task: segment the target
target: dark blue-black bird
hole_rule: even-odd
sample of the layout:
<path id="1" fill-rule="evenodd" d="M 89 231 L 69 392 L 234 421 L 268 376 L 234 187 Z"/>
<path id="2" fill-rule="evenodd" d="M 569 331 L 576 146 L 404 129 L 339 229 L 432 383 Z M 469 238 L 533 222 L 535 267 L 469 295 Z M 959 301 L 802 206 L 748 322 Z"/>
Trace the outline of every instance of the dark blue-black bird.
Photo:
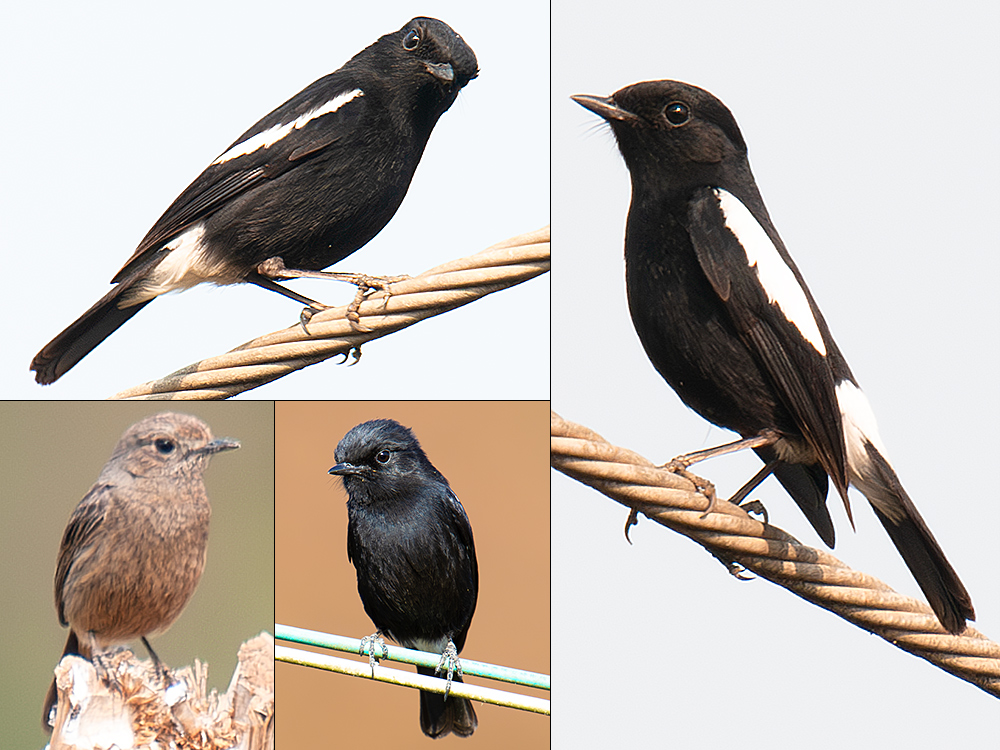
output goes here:
<path id="1" fill-rule="evenodd" d="M 631 175 L 632 191 L 625 241 L 627 295 L 633 323 L 650 362 L 687 405 L 715 424 L 739 433 L 766 463 L 756 482 L 773 473 L 800 507 L 821 538 L 832 548 L 836 536 L 826 503 L 829 476 L 851 516 L 847 487 L 854 484 L 866 497 L 946 630 L 958 634 L 975 615 L 969 594 L 898 479 L 878 435 L 874 416 L 804 281 L 770 219 L 749 166 L 746 144 L 731 112 L 708 91 L 681 82 L 665 80 L 637 83 L 606 97 L 583 95 L 572 98 L 608 122 Z"/>
<path id="2" fill-rule="evenodd" d="M 337 71 L 314 82 L 255 124 L 206 168 L 155 223 L 127 263 L 112 280 L 114 288 L 46 346 L 31 361 L 38 383 L 52 383 L 156 297 L 204 282 L 217 284 L 252 283 L 284 294 L 316 310 L 323 306 L 278 284 L 275 279 L 293 278 L 295 270 L 316 272 L 342 260 L 366 244 L 388 223 L 402 202 L 434 126 L 468 82 L 479 74 L 475 52 L 445 22 L 419 17 L 364 49 Z"/>
<path id="3" fill-rule="evenodd" d="M 459 668 L 453 679 L 462 682 L 458 654 L 464 646 L 478 598 L 478 569 L 471 525 L 463 507 L 443 475 L 431 464 L 411 430 L 388 418 L 357 424 L 339 443 L 334 454 L 337 462 L 328 472 L 342 477 L 348 496 L 348 555 L 357 570 L 358 589 L 363 605 L 379 632 L 373 639 L 383 633 L 405 647 L 443 654 L 437 670 L 417 666 L 419 674 L 432 675 L 446 667 L 451 681 L 453 664 Z M 470 700 L 420 691 L 420 722 L 423 733 L 434 738 L 453 733 L 464 738 L 473 734 L 478 720 Z"/>

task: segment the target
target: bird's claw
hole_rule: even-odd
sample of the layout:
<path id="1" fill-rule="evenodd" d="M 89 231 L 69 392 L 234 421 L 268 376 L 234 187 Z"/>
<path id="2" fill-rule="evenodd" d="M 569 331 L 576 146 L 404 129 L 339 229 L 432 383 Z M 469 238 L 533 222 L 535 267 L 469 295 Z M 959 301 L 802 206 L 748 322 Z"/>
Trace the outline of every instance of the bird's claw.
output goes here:
<path id="1" fill-rule="evenodd" d="M 748 513 L 753 513 L 761 515 L 765 526 L 769 524 L 769 519 L 767 509 L 760 500 L 754 500 L 753 501 L 745 502 L 738 506 Z"/>
<path id="2" fill-rule="evenodd" d="M 625 537 L 631 546 L 632 543 L 629 537 L 630 528 L 638 524 L 638 509 L 632 508 L 626 522 L 624 530 Z"/>
<path id="3" fill-rule="evenodd" d="M 300 314 L 300 323 L 306 335 L 310 335 L 307 327 L 313 316 L 317 313 L 330 308 L 330 307 L 314 301 L 312 305 L 304 307 Z"/>
<path id="4" fill-rule="evenodd" d="M 343 359 L 335 364 L 342 365 L 347 363 L 349 358 L 351 361 L 347 366 L 349 367 L 355 365 L 360 360 L 362 353 L 360 346 L 355 346 L 350 348 L 347 352 L 342 352 Z"/>

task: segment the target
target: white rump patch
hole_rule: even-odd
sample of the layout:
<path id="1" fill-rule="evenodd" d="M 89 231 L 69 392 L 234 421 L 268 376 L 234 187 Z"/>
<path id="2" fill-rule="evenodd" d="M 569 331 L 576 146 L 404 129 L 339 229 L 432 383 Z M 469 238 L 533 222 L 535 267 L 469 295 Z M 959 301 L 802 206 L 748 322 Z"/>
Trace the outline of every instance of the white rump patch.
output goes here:
<path id="1" fill-rule="evenodd" d="M 125 301 L 130 304 L 146 301 L 168 292 L 189 288 L 204 281 L 212 281 L 216 283 L 228 283 L 219 279 L 221 268 L 218 264 L 210 264 L 206 259 L 202 240 L 205 233 L 204 224 L 198 223 L 183 232 L 162 248 L 166 253 L 161 261 L 151 269 L 145 281 L 138 285 L 128 293 Z"/>
<path id="2" fill-rule="evenodd" d="M 237 144 L 213 161 L 211 165 L 217 165 L 238 157 L 252 153 L 262 148 L 267 148 L 281 140 L 294 130 L 300 129 L 314 119 L 336 111 L 346 104 L 364 93 L 360 88 L 348 92 L 342 93 L 332 99 L 300 116 L 290 123 L 276 125 Z"/>
<path id="3" fill-rule="evenodd" d="M 768 297 L 769 302 L 777 305 L 788 321 L 792 323 L 819 354 L 826 356 L 825 344 L 804 291 L 796 278 L 765 231 L 742 202 L 726 190 L 714 188 L 723 212 L 726 226 L 737 238 L 744 249 L 750 266 L 756 268 L 758 278 Z"/>
<path id="4" fill-rule="evenodd" d="M 886 452 L 879 436 L 876 421 L 868 400 L 864 393 L 852 382 L 845 380 L 836 385 L 836 394 L 841 414 L 847 454 L 848 467 L 854 477 L 862 477 L 866 475 L 865 468 L 870 461 L 864 444 L 869 441 L 885 459 Z"/>

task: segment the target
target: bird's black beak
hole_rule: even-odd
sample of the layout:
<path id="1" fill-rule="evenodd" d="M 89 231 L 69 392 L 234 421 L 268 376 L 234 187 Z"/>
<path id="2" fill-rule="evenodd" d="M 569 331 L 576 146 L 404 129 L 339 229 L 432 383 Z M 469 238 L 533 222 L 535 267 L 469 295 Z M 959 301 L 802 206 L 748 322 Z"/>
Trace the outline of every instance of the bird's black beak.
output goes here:
<path id="1" fill-rule="evenodd" d="M 338 463 L 329 469 L 328 473 L 331 475 L 339 475 L 343 476 L 350 475 L 363 475 L 365 472 L 365 467 L 356 465 L 349 463 Z"/>
<path id="2" fill-rule="evenodd" d="M 435 77 L 442 81 L 449 83 L 454 81 L 455 77 L 454 69 L 450 63 L 437 63 L 435 64 L 424 62 L 426 69 Z"/>
<path id="3" fill-rule="evenodd" d="M 199 452 L 211 455 L 216 453 L 241 448 L 240 441 L 229 438 L 219 438 L 209 442 L 205 447 L 201 448 Z"/>
<path id="4" fill-rule="evenodd" d="M 571 99 L 606 120 L 615 120 L 625 122 L 633 122 L 638 119 L 635 115 L 617 106 L 611 97 L 602 97 L 590 95 L 573 95 Z"/>

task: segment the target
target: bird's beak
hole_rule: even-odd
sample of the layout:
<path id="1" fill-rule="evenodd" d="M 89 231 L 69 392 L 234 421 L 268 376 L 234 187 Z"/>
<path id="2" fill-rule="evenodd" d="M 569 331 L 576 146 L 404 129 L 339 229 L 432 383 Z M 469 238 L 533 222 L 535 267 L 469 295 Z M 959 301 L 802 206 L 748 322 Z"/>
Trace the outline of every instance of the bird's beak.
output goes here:
<path id="1" fill-rule="evenodd" d="M 219 438 L 210 442 L 199 451 L 211 455 L 220 452 L 241 448 L 240 442 L 234 439 L 228 438 Z"/>
<path id="2" fill-rule="evenodd" d="M 454 81 L 455 75 L 453 67 L 450 63 L 439 63 L 435 64 L 424 62 L 427 71 L 440 80 L 449 83 Z"/>
<path id="3" fill-rule="evenodd" d="M 332 475 L 339 475 L 343 476 L 348 475 L 363 475 L 365 472 L 364 467 L 355 465 L 350 463 L 338 463 L 329 469 L 328 473 Z"/>
<path id="4" fill-rule="evenodd" d="M 615 120 L 625 122 L 633 122 L 638 120 L 637 116 L 617 106 L 611 97 L 602 97 L 590 95 L 575 95 L 571 97 L 577 103 L 606 120 Z"/>

